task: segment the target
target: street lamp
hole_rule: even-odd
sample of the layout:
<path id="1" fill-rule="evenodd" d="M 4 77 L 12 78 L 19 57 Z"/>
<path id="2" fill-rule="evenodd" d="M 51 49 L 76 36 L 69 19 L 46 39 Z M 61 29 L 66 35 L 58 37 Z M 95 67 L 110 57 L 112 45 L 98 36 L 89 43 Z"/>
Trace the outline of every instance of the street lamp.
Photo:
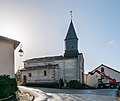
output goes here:
<path id="1" fill-rule="evenodd" d="M 20 58 L 21 57 L 25 54 L 24 53 L 22 49 L 23 46 L 22 45 L 21 43 L 19 47 L 20 47 L 20 50 L 18 51 L 19 53 Z"/>

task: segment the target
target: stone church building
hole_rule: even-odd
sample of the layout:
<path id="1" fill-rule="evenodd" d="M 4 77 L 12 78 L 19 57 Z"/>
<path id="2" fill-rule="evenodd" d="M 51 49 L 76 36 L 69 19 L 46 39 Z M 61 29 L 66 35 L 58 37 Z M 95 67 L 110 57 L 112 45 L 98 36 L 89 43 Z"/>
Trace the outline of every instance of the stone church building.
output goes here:
<path id="1" fill-rule="evenodd" d="M 59 56 L 46 57 L 36 58 L 29 59 L 25 61 L 24 62 L 24 67 L 21 71 L 22 76 L 22 80 L 26 80 L 27 83 L 35 83 L 48 82 L 46 83 L 53 82 L 59 82 L 60 79 L 63 79 L 63 82 L 69 82 L 71 80 L 78 80 L 82 85 L 84 82 L 84 61 L 83 54 L 78 52 L 78 38 L 73 25 L 73 21 L 71 20 L 67 33 L 67 34 L 64 41 L 65 41 L 65 51 L 63 55 Z"/>

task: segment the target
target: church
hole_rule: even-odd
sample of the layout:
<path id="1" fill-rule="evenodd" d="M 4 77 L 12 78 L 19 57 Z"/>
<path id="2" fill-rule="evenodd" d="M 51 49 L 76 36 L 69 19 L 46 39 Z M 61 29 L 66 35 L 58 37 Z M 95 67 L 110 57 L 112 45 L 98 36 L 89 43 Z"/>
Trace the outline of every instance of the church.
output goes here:
<path id="1" fill-rule="evenodd" d="M 65 51 L 63 55 L 59 56 L 46 57 L 36 58 L 29 59 L 24 61 L 24 67 L 21 71 L 21 76 L 22 80 L 23 80 L 27 83 L 54 83 L 59 82 L 60 79 L 62 79 L 65 84 L 71 80 L 76 80 L 80 82 L 82 84 L 84 84 L 84 58 L 82 53 L 79 53 L 78 46 L 78 38 L 76 33 L 74 27 L 72 19 L 71 18 L 70 24 L 68 29 L 67 34 L 64 40 L 65 42 Z"/>

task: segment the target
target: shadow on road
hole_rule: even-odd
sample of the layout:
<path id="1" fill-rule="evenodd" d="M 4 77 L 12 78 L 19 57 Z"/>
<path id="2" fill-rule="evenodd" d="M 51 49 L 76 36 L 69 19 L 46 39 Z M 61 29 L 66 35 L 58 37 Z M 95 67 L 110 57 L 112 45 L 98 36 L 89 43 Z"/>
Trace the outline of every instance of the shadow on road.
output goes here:
<path id="1" fill-rule="evenodd" d="M 116 96 L 117 92 L 117 89 L 91 89 L 87 90 L 79 89 L 61 89 L 49 88 L 45 88 L 35 87 L 33 88 L 38 89 L 46 93 L 61 93 L 74 94 L 92 94 L 99 95 L 112 96 Z"/>

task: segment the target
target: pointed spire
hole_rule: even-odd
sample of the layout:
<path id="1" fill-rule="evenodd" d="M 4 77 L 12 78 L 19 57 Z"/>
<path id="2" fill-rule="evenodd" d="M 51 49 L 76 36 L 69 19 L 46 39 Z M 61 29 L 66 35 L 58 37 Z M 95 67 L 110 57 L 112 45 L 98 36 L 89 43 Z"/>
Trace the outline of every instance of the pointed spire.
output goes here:
<path id="1" fill-rule="evenodd" d="M 70 24 L 66 37 L 65 40 L 72 39 L 77 39 L 78 40 L 75 30 L 73 25 L 72 18 Z"/>
<path id="2" fill-rule="evenodd" d="M 71 20 L 69 28 L 65 39 L 65 50 L 64 57 L 66 58 L 70 58 L 77 57 L 79 53 L 78 48 L 78 39 L 73 25 L 72 18 L 72 11 L 70 12 L 71 16 Z"/>

